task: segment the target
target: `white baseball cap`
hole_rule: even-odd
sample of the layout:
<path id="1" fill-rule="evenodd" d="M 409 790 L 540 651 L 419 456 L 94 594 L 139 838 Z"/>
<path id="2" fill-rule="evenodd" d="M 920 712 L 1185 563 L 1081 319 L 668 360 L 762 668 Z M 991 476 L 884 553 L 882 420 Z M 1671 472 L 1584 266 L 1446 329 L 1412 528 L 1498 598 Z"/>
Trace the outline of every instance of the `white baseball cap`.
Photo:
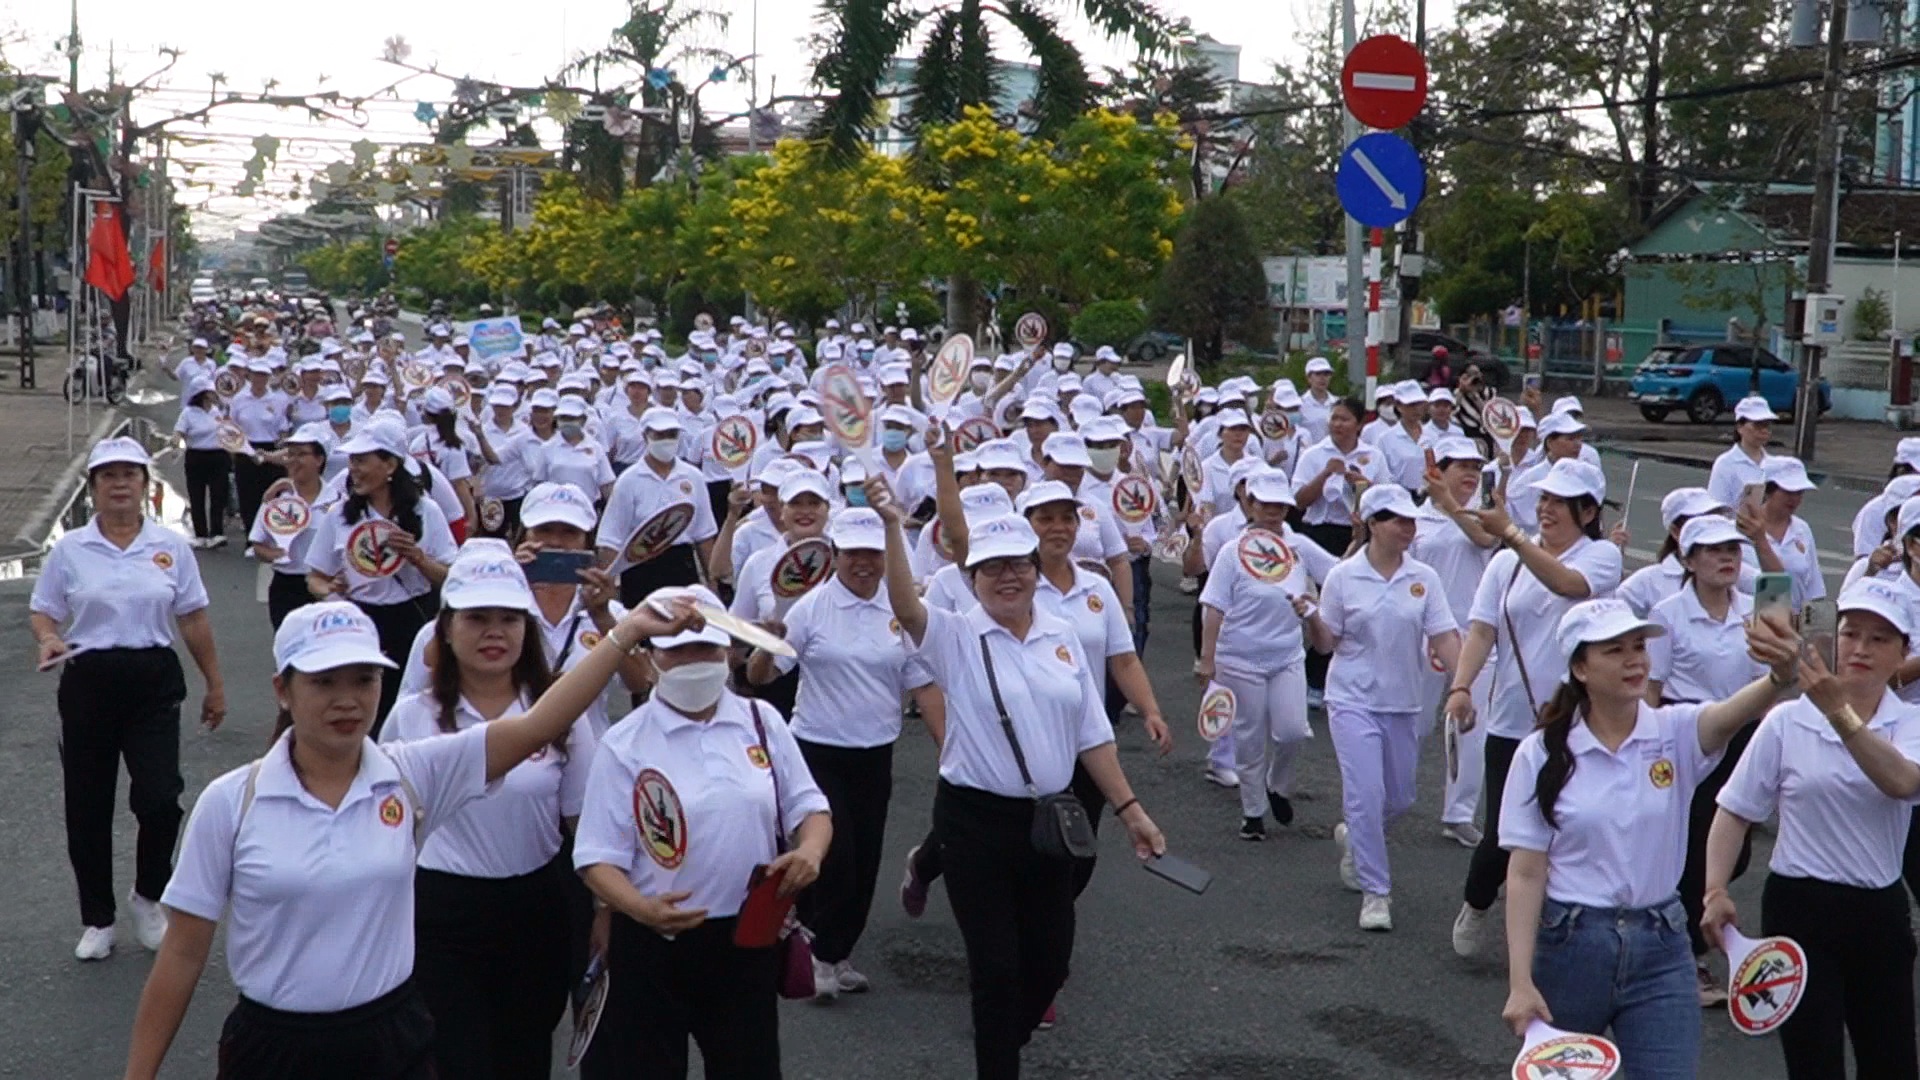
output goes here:
<path id="1" fill-rule="evenodd" d="M 1894 459 L 1895 464 L 1905 465 L 1911 468 L 1920 469 L 1920 437 L 1904 437 L 1897 444 Z"/>
<path id="2" fill-rule="evenodd" d="M 876 511 L 863 507 L 848 507 L 835 514 L 828 525 L 827 538 L 836 548 L 843 551 L 854 550 L 885 551 L 885 527 L 882 519 Z"/>
<path id="3" fill-rule="evenodd" d="M 649 638 L 649 644 L 656 649 L 669 649 L 688 644 L 701 644 L 728 645 L 731 639 L 728 633 L 708 623 L 698 630 L 687 630 L 671 636 Z M 650 603 L 658 601 L 665 605 L 678 598 L 689 597 L 698 603 L 718 608 L 724 608 L 718 597 L 704 586 L 693 586 L 662 588 L 649 595 L 645 602 Z"/>
<path id="4" fill-rule="evenodd" d="M 1680 487 L 1672 490 L 1661 501 L 1661 515 L 1664 527 L 1671 529 L 1677 521 L 1705 514 L 1716 514 L 1725 512 L 1728 508 L 1701 487 Z"/>
<path id="5" fill-rule="evenodd" d="M 1567 412 L 1584 413 L 1584 408 L 1578 397 L 1569 395 L 1560 397 L 1555 400 L 1551 408 L 1552 413 L 1563 413 Z"/>
<path id="6" fill-rule="evenodd" d="M 1023 517 L 1012 515 L 1002 515 L 981 522 L 970 527 L 965 568 L 971 569 L 986 561 L 999 558 L 1020 558 L 1033 555 L 1038 549 L 1038 535 Z"/>
<path id="7" fill-rule="evenodd" d="M 1560 620 L 1557 632 L 1557 639 L 1562 655 L 1570 657 L 1579 645 L 1611 641 L 1630 633 L 1644 630 L 1649 637 L 1664 636 L 1664 628 L 1639 617 L 1625 601 L 1610 597 L 1584 601 L 1573 606 Z"/>
<path id="8" fill-rule="evenodd" d="M 527 611 L 535 610 L 533 596 L 524 571 L 505 541 L 493 538 L 475 538 L 466 542 L 449 565 L 441 594 L 442 607 L 454 610 L 493 608 Z"/>
<path id="9" fill-rule="evenodd" d="M 969 527 L 997 517 L 1011 515 L 1015 512 L 1014 502 L 999 484 L 976 484 L 960 492 L 960 500 L 964 517 Z"/>
<path id="10" fill-rule="evenodd" d="M 1305 373 L 1309 375 L 1323 372 L 1331 374 L 1334 370 L 1333 365 L 1324 357 L 1315 356 L 1309 359 L 1305 367 Z"/>
<path id="11" fill-rule="evenodd" d="M 378 631 L 372 621 L 357 605 L 343 601 L 329 601 L 305 605 L 290 612 L 274 636 L 273 649 L 275 669 L 314 673 L 357 664 L 368 664 L 388 668 L 397 667 L 380 650 Z"/>
<path id="12" fill-rule="evenodd" d="M 1020 514 L 1024 515 L 1039 506 L 1057 502 L 1066 502 L 1078 506 L 1079 500 L 1074 493 L 1063 481 L 1043 481 L 1028 487 L 1015 501 L 1015 507 Z"/>
<path id="13" fill-rule="evenodd" d="M 588 415 L 588 408 L 586 402 L 576 396 L 569 396 L 561 399 L 556 408 L 556 418 L 585 419 Z"/>
<path id="14" fill-rule="evenodd" d="M 1817 485 L 1811 480 L 1802 461 L 1791 456 L 1769 456 L 1763 461 L 1762 468 L 1766 480 L 1781 489 L 1790 492 L 1802 492 L 1816 489 Z"/>
<path id="15" fill-rule="evenodd" d="M 146 467 L 151 467 L 151 457 L 138 441 L 128 437 L 119 437 L 101 440 L 90 449 L 86 468 L 90 472 L 106 465 L 119 463 L 134 464 Z"/>
<path id="16" fill-rule="evenodd" d="M 1743 398 L 1736 404 L 1734 412 L 1736 422 L 1773 422 L 1776 418 L 1776 413 L 1763 397 L 1755 396 L 1748 396 Z"/>
<path id="17" fill-rule="evenodd" d="M 315 422 L 302 425 L 284 440 L 284 444 L 309 444 L 319 446 L 324 453 L 330 451 L 334 444 L 334 435 L 329 425 L 325 422 Z"/>
<path id="18" fill-rule="evenodd" d="M 1411 496 L 1405 488 L 1398 484 L 1384 483 L 1370 486 L 1361 497 L 1359 508 L 1360 517 L 1368 521 L 1383 513 L 1406 519 L 1414 519 L 1418 512 Z"/>
<path id="19" fill-rule="evenodd" d="M 1236 490 L 1241 483 L 1249 479 L 1257 471 L 1271 467 L 1251 454 L 1243 455 L 1241 459 L 1229 467 L 1228 473 L 1229 489 Z"/>
<path id="20" fill-rule="evenodd" d="M 1409 380 L 1395 384 L 1395 399 L 1397 403 L 1402 404 L 1414 405 L 1426 403 L 1428 399 L 1428 395 L 1417 382 Z"/>
<path id="21" fill-rule="evenodd" d="M 1445 387 L 1436 387 L 1426 396 L 1429 404 L 1443 402 L 1450 404 L 1456 403 L 1453 392 Z"/>
<path id="22" fill-rule="evenodd" d="M 1838 599 L 1837 610 L 1842 614 L 1852 611 L 1864 611 L 1873 613 L 1885 619 L 1906 638 L 1911 639 L 1914 635 L 1913 613 L 1901 591 L 1886 581 L 1873 578 L 1863 578 L 1844 588 Z"/>
<path id="23" fill-rule="evenodd" d="M 382 452 L 403 460 L 410 460 L 404 424 L 387 424 L 378 422 L 386 418 L 377 416 L 359 426 L 338 449 L 342 454 L 347 455 Z"/>
<path id="24" fill-rule="evenodd" d="M 1684 556 L 1700 546 L 1714 546 L 1727 543 L 1745 543 L 1746 539 L 1731 520 L 1719 514 L 1705 514 L 1690 518 L 1681 528 L 1678 541 L 1678 549 Z"/>
<path id="25" fill-rule="evenodd" d="M 675 410 L 655 405 L 646 410 L 642 417 L 641 425 L 643 432 L 664 434 L 670 432 L 681 432 L 682 424 Z"/>
<path id="26" fill-rule="evenodd" d="M 792 471 L 780 482 L 778 496 L 782 503 L 790 502 L 802 494 L 811 494 L 826 502 L 831 502 L 831 491 L 824 475 L 810 469 L 800 468 Z"/>
<path id="27" fill-rule="evenodd" d="M 519 395 L 512 382 L 503 378 L 498 385 L 494 386 L 489 392 L 486 399 L 487 404 L 491 406 L 513 406 L 518 403 Z"/>
<path id="28" fill-rule="evenodd" d="M 1578 434 L 1587 431 L 1588 427 L 1577 417 L 1568 412 L 1554 411 L 1538 423 L 1538 435 L 1543 439 L 1561 435 Z"/>
<path id="29" fill-rule="evenodd" d="M 1050 435 L 1042 442 L 1042 457 L 1059 465 L 1066 466 L 1091 467 L 1092 463 L 1083 438 L 1079 434 L 1062 432 Z"/>
<path id="30" fill-rule="evenodd" d="M 1233 427 L 1252 427 L 1251 423 L 1244 410 L 1236 408 L 1225 408 L 1220 411 L 1217 418 L 1219 427 L 1223 429 Z"/>
<path id="31" fill-rule="evenodd" d="M 1434 446 L 1435 458 L 1437 462 L 1460 461 L 1483 461 L 1488 460 L 1475 441 L 1462 436 L 1450 436 L 1438 440 Z"/>
<path id="32" fill-rule="evenodd" d="M 550 388 L 542 387 L 534 391 L 528 398 L 529 407 L 535 409 L 545 408 L 550 409 L 557 408 L 560 400 L 557 392 Z"/>
<path id="33" fill-rule="evenodd" d="M 1536 484 L 1537 490 L 1564 498 L 1587 496 L 1598 502 L 1605 500 L 1606 480 L 1603 471 L 1578 459 L 1568 458 L 1555 461 L 1544 478 Z"/>
<path id="34" fill-rule="evenodd" d="M 1895 533 L 1896 538 L 1903 539 L 1920 526 L 1920 495 L 1903 501 L 1899 508 Z"/>
<path id="35" fill-rule="evenodd" d="M 1258 502 L 1291 506 L 1296 505 L 1296 497 L 1292 486 L 1282 471 L 1268 467 L 1255 468 L 1246 478 L 1247 495 Z"/>
<path id="36" fill-rule="evenodd" d="M 567 483 L 543 482 L 532 488 L 524 498 L 521 511 L 521 523 L 528 528 L 554 523 L 568 524 L 585 532 L 592 532 L 598 520 L 592 501 L 575 485 Z"/>

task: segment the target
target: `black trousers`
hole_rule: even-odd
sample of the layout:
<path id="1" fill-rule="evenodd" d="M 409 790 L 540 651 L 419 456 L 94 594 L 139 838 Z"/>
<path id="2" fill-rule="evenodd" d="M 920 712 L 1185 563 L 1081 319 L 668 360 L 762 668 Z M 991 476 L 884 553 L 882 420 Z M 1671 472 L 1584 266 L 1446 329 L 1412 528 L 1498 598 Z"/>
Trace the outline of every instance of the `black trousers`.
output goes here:
<path id="1" fill-rule="evenodd" d="M 648 562 L 629 567 L 620 574 L 620 597 L 623 604 L 630 608 L 641 602 L 657 588 L 693 585 L 700 581 L 700 572 L 697 565 L 697 549 L 691 542 L 675 545 Z"/>
<path id="2" fill-rule="evenodd" d="M 1103 813 L 1107 806 L 1106 798 L 1084 766 L 1076 761 L 1069 788 L 1085 809 L 1092 829 L 1097 837 Z M 944 871 L 937 835 L 931 830 L 923 841 L 914 860 L 916 874 L 929 884 L 940 877 Z M 1097 865 L 1097 857 L 1073 860 L 1073 894 L 1076 899 L 1082 894 L 1089 883 Z"/>
<path id="3" fill-rule="evenodd" d="M 1503 792 L 1520 740 L 1488 734 L 1484 741 L 1484 763 L 1483 796 L 1484 816 L 1482 841 L 1472 852 L 1464 891 L 1466 903 L 1478 911 L 1484 911 L 1492 906 L 1505 880 L 1509 858 L 1508 852 L 1499 845 L 1498 835 Z"/>
<path id="4" fill-rule="evenodd" d="M 978 1080 L 1012 1080 L 1020 1075 L 1020 1052 L 1068 976 L 1075 929 L 1072 861 L 1039 856 L 1030 844 L 1033 803 L 954 785 L 940 781 L 934 803 L 934 825 L 946 874 L 951 908 L 964 940 L 968 965 L 976 1072 Z"/>
<path id="5" fill-rule="evenodd" d="M 233 459 L 225 450 L 188 450 L 184 454 L 185 476 L 190 517 L 195 537 L 209 538 L 223 534 L 228 500 L 228 482 Z M 249 529 L 253 526 L 252 518 L 244 524 Z"/>
<path id="6" fill-rule="evenodd" d="M 1700 928 L 1704 907 L 1707 838 L 1717 809 L 1717 795 L 1729 778 L 1751 740 L 1758 725 L 1757 721 L 1744 726 L 1732 737 L 1720 762 L 1697 787 L 1690 805 L 1688 843 L 1685 864 L 1677 889 L 1688 917 L 1687 926 L 1693 953 L 1696 958 L 1704 957 L 1709 948 Z M 1729 881 L 1741 879 L 1749 867 L 1752 852 L 1751 833 L 1748 829 Z"/>
<path id="7" fill-rule="evenodd" d="M 1882 889 L 1863 889 L 1821 881 L 1772 874 L 1763 889 L 1762 935 L 1792 937 L 1805 951 L 1809 975 L 1798 1008 L 1779 1030 L 1789 1080 L 1845 1080 L 1845 1045 L 1850 1041 L 1859 1080 L 1913 1080 L 1920 1075 L 1920 1059 L 1916 1055 L 1914 972 L 1916 945 L 1909 922 L 1907 896 L 1897 883 Z"/>
<path id="8" fill-rule="evenodd" d="M 455 1080 L 435 1070 L 431 1053 L 435 1022 L 412 979 L 382 997 L 343 1011 L 321 1014 L 284 1012 L 241 997 L 225 1021 L 218 1046 L 217 1080 L 338 1080 L 346 1076 L 368 1080 Z"/>
<path id="9" fill-rule="evenodd" d="M 551 1074 L 553 1034 L 565 1009 L 569 987 L 569 914 L 561 878 L 572 870 L 556 861 L 528 874 L 504 879 L 472 878 L 423 869 L 416 872 L 416 979 L 435 1022 L 433 1053 L 440 1076 L 477 1080 L 543 1080 Z"/>
<path id="10" fill-rule="evenodd" d="M 376 604 L 356 602 L 374 623 L 378 634 L 382 653 L 401 669 L 384 672 L 378 711 L 370 736 L 377 739 L 387 716 L 397 699 L 400 687 L 400 670 L 404 669 L 414 640 L 421 628 L 434 619 L 439 609 L 438 592 L 430 592 L 396 604 Z"/>
<path id="11" fill-rule="evenodd" d="M 248 455 L 234 455 L 233 460 L 234 476 L 239 510 L 244 528 L 251 529 L 267 488 L 275 481 L 287 475 L 282 467 L 258 461 Z M 255 448 L 259 450 L 273 449 L 273 443 L 256 443 Z"/>
<path id="12" fill-rule="evenodd" d="M 741 949 L 732 943 L 736 918 L 713 919 L 669 940 L 624 916 L 613 915 L 610 935 L 608 996 L 595 1037 L 580 1067 L 584 1080 L 684 1080 L 689 1071 L 689 1037 L 699 1047 L 706 1076 L 712 1080 L 778 1080 L 781 1076 L 777 1003 L 777 953 L 775 949 Z"/>
<path id="13" fill-rule="evenodd" d="M 1149 630 L 1152 595 L 1152 556 L 1141 555 L 1131 558 L 1131 568 L 1133 588 L 1132 634 L 1137 654 L 1144 652 Z"/>
<path id="14" fill-rule="evenodd" d="M 1350 525 L 1321 524 L 1306 526 L 1299 531 L 1328 551 L 1337 559 L 1343 557 L 1353 538 L 1353 529 Z M 1305 664 L 1308 684 L 1312 689 L 1324 689 L 1326 675 L 1330 661 L 1330 656 L 1308 647 Z"/>
<path id="15" fill-rule="evenodd" d="M 129 807 L 137 822 L 134 892 L 157 902 L 171 877 L 173 852 L 183 817 L 179 801 L 184 785 L 180 769 L 180 711 L 187 692 L 182 667 L 172 648 L 102 649 L 66 661 L 57 690 L 68 854 L 76 880 L 82 923 L 93 928 L 111 926 L 115 920 L 112 849 L 115 801 L 120 761 L 124 758 L 129 778 Z"/>
<path id="16" fill-rule="evenodd" d="M 1198 598 L 1201 591 L 1203 591 L 1210 575 L 1208 571 L 1203 571 L 1196 577 L 1197 589 L 1192 607 L 1191 620 L 1192 647 L 1196 659 L 1201 655 L 1203 638 L 1203 606 Z"/>
<path id="17" fill-rule="evenodd" d="M 275 571 L 270 581 L 267 597 L 268 612 L 271 625 L 276 632 L 287 615 L 299 607 L 315 602 L 308 587 L 305 573 L 286 573 Z"/>
<path id="18" fill-rule="evenodd" d="M 1915 826 L 1920 826 L 1920 807 L 1916 807 L 1912 815 L 1910 829 L 1903 856 L 1903 877 L 1907 888 L 1916 901 L 1920 903 L 1920 836 L 1916 836 Z"/>
<path id="19" fill-rule="evenodd" d="M 732 480 L 708 480 L 706 488 L 714 521 L 721 522 L 725 521 L 728 504 L 728 499 L 732 486 Z"/>
<path id="20" fill-rule="evenodd" d="M 892 786 L 893 744 L 864 748 L 842 747 L 797 740 L 813 778 L 829 801 L 835 827 L 831 844 L 815 883 L 799 895 L 800 920 L 813 932 L 812 952 L 816 959 L 832 964 L 849 959 L 868 921 L 880 867 Z"/>

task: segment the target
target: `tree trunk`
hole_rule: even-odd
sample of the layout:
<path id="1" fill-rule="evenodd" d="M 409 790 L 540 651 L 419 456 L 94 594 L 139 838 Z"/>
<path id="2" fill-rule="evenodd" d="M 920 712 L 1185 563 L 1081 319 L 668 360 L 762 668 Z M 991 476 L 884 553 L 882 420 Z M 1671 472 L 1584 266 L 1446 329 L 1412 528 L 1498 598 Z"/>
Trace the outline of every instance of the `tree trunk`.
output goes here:
<path id="1" fill-rule="evenodd" d="M 957 274 L 949 277 L 945 324 L 947 333 L 961 332 L 977 337 L 980 328 L 975 325 L 979 294 L 979 284 L 973 278 Z"/>

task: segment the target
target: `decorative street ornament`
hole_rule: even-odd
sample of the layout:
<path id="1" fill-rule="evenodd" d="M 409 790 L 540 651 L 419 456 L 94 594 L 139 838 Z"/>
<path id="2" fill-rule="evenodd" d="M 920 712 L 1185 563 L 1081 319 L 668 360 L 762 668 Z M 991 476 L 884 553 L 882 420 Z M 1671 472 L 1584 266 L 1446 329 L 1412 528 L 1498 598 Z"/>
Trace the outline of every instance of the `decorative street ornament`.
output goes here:
<path id="1" fill-rule="evenodd" d="M 354 168 L 363 171 L 373 169 L 379 148 L 379 144 L 364 138 L 352 144 L 350 148 L 354 158 Z"/>
<path id="2" fill-rule="evenodd" d="M 651 68 L 647 74 L 647 82 L 650 87 L 656 90 L 665 89 L 673 82 L 672 72 L 663 68 Z"/>
<path id="3" fill-rule="evenodd" d="M 582 107 L 577 95 L 564 91 L 555 91 L 545 96 L 545 110 L 549 118 L 561 125 L 570 125 L 574 120 L 579 119 L 582 113 Z"/>
<path id="4" fill-rule="evenodd" d="M 279 139 L 271 135 L 263 134 L 252 139 L 252 145 L 257 156 L 270 162 L 277 160 L 277 156 L 281 143 Z"/>
<path id="5" fill-rule="evenodd" d="M 431 124 L 435 122 L 438 116 L 437 108 L 430 102 L 422 101 L 417 104 L 413 114 L 416 120 L 424 124 Z"/>

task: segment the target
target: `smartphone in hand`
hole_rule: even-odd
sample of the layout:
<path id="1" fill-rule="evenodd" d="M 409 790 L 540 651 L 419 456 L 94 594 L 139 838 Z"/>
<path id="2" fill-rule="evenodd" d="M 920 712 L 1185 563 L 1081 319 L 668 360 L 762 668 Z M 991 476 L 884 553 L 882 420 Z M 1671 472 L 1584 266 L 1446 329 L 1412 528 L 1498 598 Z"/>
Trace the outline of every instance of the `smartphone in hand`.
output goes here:
<path id="1" fill-rule="evenodd" d="M 594 567 L 595 556 L 593 551 L 578 551 L 548 548 L 537 552 L 531 562 L 525 565 L 525 574 L 529 583 L 580 584 L 579 572 Z"/>

